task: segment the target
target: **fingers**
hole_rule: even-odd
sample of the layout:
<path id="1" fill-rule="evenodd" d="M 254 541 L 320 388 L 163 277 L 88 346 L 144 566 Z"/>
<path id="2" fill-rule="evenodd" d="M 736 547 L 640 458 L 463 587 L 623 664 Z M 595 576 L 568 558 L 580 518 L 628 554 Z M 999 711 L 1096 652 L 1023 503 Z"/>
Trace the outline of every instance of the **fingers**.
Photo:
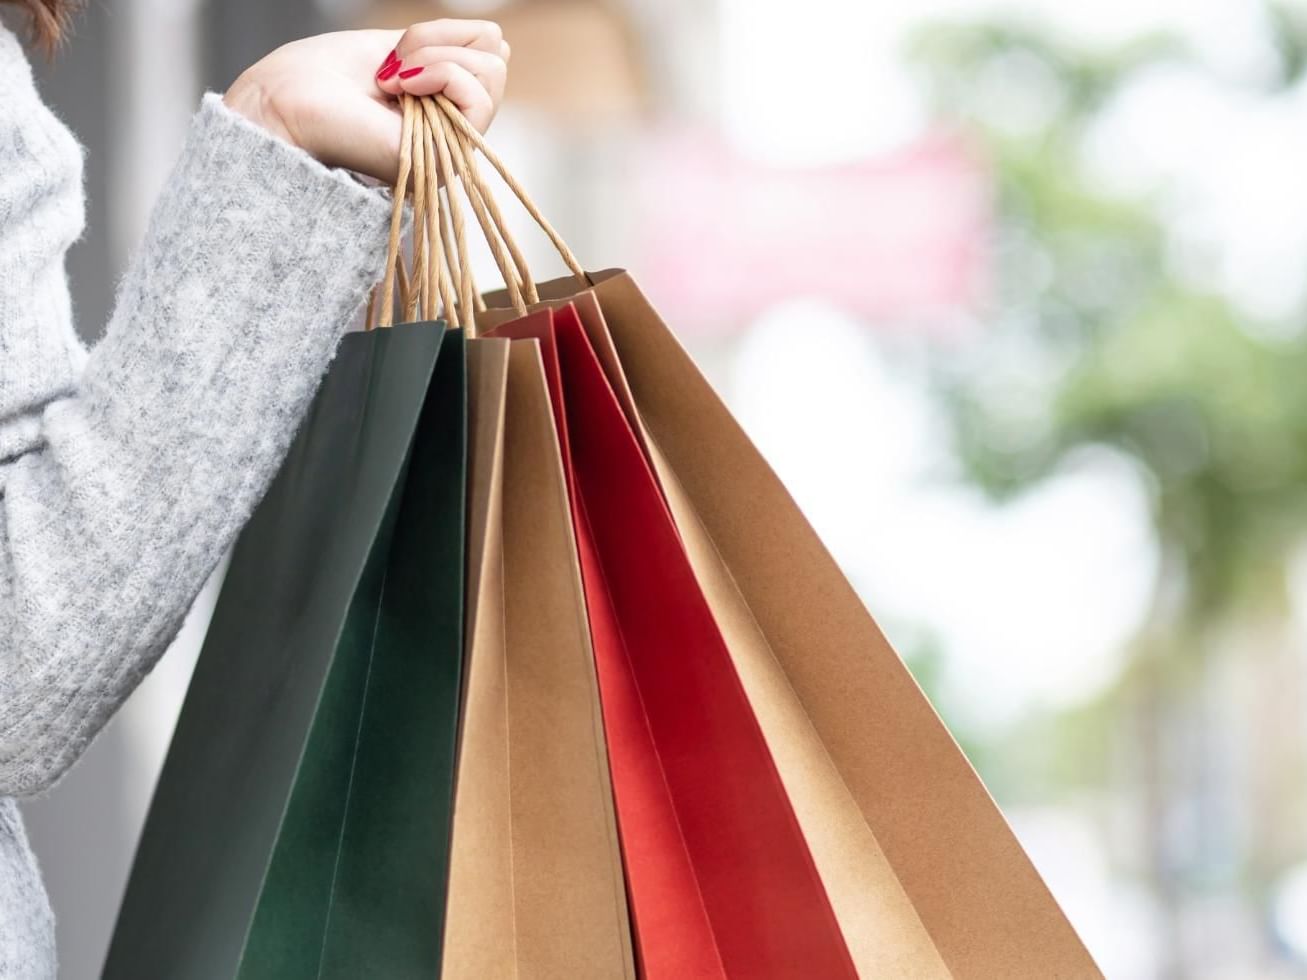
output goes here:
<path id="1" fill-rule="evenodd" d="M 506 57 L 503 52 L 503 34 L 498 24 L 492 21 L 463 19 L 440 19 L 412 25 L 405 33 L 395 50 L 401 61 L 422 47 L 466 47 L 476 49 L 497 56 Z"/>
<path id="2" fill-rule="evenodd" d="M 405 31 L 392 53 L 377 72 L 376 83 L 381 90 L 392 97 L 404 92 L 420 96 L 442 93 L 457 105 L 471 124 L 481 131 L 487 129 L 503 96 L 507 78 L 507 64 L 511 51 L 498 24 L 482 20 L 442 19 L 415 24 Z"/>
<path id="3" fill-rule="evenodd" d="M 395 95 L 405 91 L 415 95 L 429 95 L 442 89 L 431 89 L 429 70 L 445 62 L 457 65 L 469 72 L 487 92 L 492 102 L 497 105 L 502 99 L 507 80 L 508 67 L 505 61 L 497 55 L 473 48 L 449 46 L 427 46 L 415 50 L 402 60 L 402 68 L 385 79 L 378 78 L 378 85 L 386 94 Z M 458 100 L 451 94 L 451 99 Z"/>
<path id="4" fill-rule="evenodd" d="M 427 67 L 418 75 L 402 80 L 403 91 L 419 96 L 442 93 L 458 107 L 468 121 L 482 133 L 487 129 L 495 113 L 497 102 L 483 83 L 470 71 L 461 64 L 454 61 L 441 61 Z"/>

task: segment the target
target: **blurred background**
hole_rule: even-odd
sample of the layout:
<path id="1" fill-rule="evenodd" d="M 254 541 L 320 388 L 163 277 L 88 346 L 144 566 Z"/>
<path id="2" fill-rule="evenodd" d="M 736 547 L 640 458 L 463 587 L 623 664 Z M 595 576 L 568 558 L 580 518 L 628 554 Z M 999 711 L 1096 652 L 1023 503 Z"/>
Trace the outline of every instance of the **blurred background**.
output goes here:
<path id="1" fill-rule="evenodd" d="M 1230 0 L 921 0 L 907 5 L 848 0 L 539 0 L 445 3 L 350 0 L 92 0 L 72 43 L 40 72 L 43 90 L 89 148 L 90 233 L 72 250 L 71 273 L 82 331 L 93 340 L 202 90 L 221 88 L 277 43 L 321 30 L 462 15 L 498 18 L 515 51 L 507 104 L 493 132 L 495 144 L 590 267 L 627 266 L 712 377 L 842 563 L 969 755 L 1110 978 L 1307 978 L 1307 70 L 1307 4 Z M 58 913 L 64 978 L 97 976 L 144 813 L 222 572 L 197 604 L 182 638 L 77 770 L 27 814 Z M 546 275 L 558 265 L 523 220 L 518 233 Z"/>

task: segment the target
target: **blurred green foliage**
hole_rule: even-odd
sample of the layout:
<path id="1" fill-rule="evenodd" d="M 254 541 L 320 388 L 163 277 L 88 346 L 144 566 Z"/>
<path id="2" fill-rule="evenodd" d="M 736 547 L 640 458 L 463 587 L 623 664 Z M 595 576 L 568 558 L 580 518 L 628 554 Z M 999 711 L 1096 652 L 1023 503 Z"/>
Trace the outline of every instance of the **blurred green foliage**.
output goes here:
<path id="1" fill-rule="evenodd" d="M 1137 461 L 1154 491 L 1155 526 L 1168 573 L 1167 594 L 1179 594 L 1188 623 L 1224 616 L 1232 605 L 1283 604 L 1283 570 L 1307 517 L 1307 350 L 1296 325 L 1258 324 L 1178 266 L 1162 192 L 1134 200 L 1108 190 L 1088 170 L 1085 147 L 1105 107 L 1140 74 L 1166 63 L 1193 61 L 1181 43 L 1158 35 L 1107 51 L 1082 50 L 1027 26 L 951 26 L 928 31 L 915 45 L 914 55 L 939 113 L 969 130 L 997 177 L 997 301 L 988 315 L 984 357 L 940 362 L 940 388 L 951 407 L 959 457 L 971 479 L 998 497 L 1018 492 L 1045 477 L 1085 445 L 1110 445 Z M 1296 56 L 1284 56 L 1285 73 L 1298 72 Z M 1303 36 L 1289 31 L 1280 49 L 1297 51 L 1288 39 Z"/>
<path id="2" fill-rule="evenodd" d="M 1266 9 L 1272 41 L 1277 52 L 1278 68 L 1274 81 L 1277 86 L 1286 87 L 1295 84 L 1302 78 L 1307 67 L 1307 10 L 1299 2 L 1274 2 L 1266 4 Z"/>
<path id="3" fill-rule="evenodd" d="M 1174 36 L 1154 35 L 1112 48 L 1094 48 L 1021 22 L 932 26 L 915 40 L 910 56 L 938 116 L 968 133 L 994 175 L 996 287 L 977 344 L 937 353 L 932 366 L 964 478 L 1000 501 L 1021 493 L 1101 446 L 1130 459 L 1147 489 L 1160 561 L 1149 613 L 1118 682 L 1071 710 L 1035 711 L 1000 732 L 962 732 L 969 753 L 999 799 L 1097 809 L 1121 876 L 1145 882 L 1160 909 L 1161 976 L 1201 974 L 1200 933 L 1184 926 L 1184 908 L 1195 893 L 1240 895 L 1251 920 L 1270 933 L 1270 899 L 1276 877 L 1307 853 L 1307 758 L 1296 712 L 1262 715 L 1263 705 L 1276 703 L 1278 677 L 1302 685 L 1289 618 L 1288 579 L 1307 527 L 1307 339 L 1300 314 L 1276 323 L 1252 316 L 1213 286 L 1170 221 L 1176 203 L 1165 185 L 1132 194 L 1113 187 L 1095 171 L 1093 151 L 1103 152 L 1101 123 L 1118 98 L 1151 71 L 1195 71 L 1275 100 L 1307 79 L 1307 9 L 1283 2 L 1265 6 L 1270 71 L 1252 82 L 1219 76 Z M 1271 678 L 1246 685 L 1244 705 L 1220 688 L 1231 667 Z"/>

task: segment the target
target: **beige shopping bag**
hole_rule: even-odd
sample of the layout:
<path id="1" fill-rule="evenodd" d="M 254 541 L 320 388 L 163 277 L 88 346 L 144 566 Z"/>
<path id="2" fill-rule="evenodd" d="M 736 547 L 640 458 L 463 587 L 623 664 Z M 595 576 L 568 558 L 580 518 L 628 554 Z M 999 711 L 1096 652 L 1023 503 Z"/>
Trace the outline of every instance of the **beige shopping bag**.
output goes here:
<path id="1" fill-rule="evenodd" d="M 516 977 L 607 980 L 634 976 L 624 890 L 595 678 L 560 456 L 537 342 L 474 340 L 468 343 L 469 393 L 468 637 L 465 693 L 455 799 L 443 977 L 447 980 L 493 980 Z"/>

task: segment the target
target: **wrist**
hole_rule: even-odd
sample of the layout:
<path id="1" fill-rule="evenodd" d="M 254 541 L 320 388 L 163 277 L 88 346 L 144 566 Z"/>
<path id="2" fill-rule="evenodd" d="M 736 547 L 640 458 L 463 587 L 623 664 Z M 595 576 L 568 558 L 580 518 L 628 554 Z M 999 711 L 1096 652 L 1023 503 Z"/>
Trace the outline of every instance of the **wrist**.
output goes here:
<path id="1" fill-rule="evenodd" d="M 233 111 L 265 130 L 275 137 L 295 146 L 300 145 L 276 107 L 266 87 L 247 72 L 236 79 L 223 97 L 224 104 Z"/>

